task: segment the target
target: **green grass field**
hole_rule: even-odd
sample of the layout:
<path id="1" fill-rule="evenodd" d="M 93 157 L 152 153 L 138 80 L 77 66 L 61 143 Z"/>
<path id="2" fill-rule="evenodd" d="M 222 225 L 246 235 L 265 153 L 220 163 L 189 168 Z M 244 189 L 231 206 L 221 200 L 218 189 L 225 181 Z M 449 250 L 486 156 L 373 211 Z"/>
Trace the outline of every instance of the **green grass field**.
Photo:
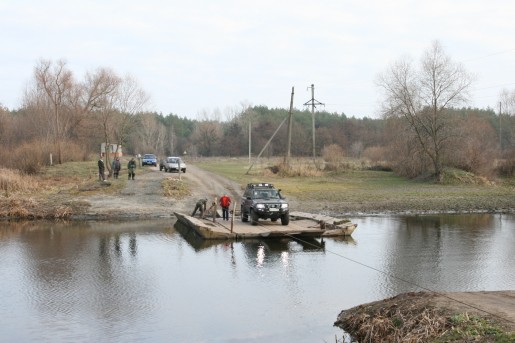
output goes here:
<path id="1" fill-rule="evenodd" d="M 339 172 L 317 172 L 309 170 L 296 176 L 282 176 L 271 172 L 269 168 L 281 162 L 280 160 L 265 160 L 255 163 L 249 173 L 248 159 L 203 159 L 193 163 L 202 168 L 224 176 L 237 182 L 243 186 L 251 182 L 269 182 L 282 189 L 283 194 L 307 203 L 318 204 L 349 211 L 381 212 L 388 211 L 436 211 L 443 212 L 484 211 L 497 211 L 515 207 L 515 192 L 512 179 L 495 182 L 485 182 L 480 178 L 475 182 L 461 182 L 456 178 L 443 184 L 438 184 L 431 181 L 412 180 L 398 176 L 391 172 L 366 170 L 355 168 Z M 297 160 L 292 163 L 305 165 L 296 169 L 310 168 L 308 160 Z"/>

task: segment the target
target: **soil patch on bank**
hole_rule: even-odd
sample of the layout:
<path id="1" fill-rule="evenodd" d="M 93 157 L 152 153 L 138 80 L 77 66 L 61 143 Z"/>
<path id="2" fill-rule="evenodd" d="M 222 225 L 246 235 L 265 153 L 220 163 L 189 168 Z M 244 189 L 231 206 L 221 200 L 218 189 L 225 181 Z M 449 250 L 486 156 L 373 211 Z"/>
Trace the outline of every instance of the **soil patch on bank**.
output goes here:
<path id="1" fill-rule="evenodd" d="M 341 312 L 334 324 L 349 333 L 359 342 L 515 342 L 515 291 L 492 292 L 432 293 L 426 292 L 406 293 L 387 299 L 358 306 Z"/>

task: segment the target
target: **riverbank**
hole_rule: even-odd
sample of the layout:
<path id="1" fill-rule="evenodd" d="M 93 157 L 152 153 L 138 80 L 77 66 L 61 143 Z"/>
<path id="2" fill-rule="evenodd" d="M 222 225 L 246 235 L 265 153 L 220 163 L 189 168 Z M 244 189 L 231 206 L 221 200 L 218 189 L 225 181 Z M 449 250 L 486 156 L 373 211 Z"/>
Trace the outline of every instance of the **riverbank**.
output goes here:
<path id="1" fill-rule="evenodd" d="M 390 172 L 363 170 L 349 170 L 339 173 L 313 171 L 316 174 L 286 176 L 270 172 L 271 161 L 254 166 L 251 172 L 246 174 L 248 166 L 243 159 L 205 159 L 189 163 L 187 174 L 165 173 L 154 167 L 138 168 L 136 180 L 127 180 L 122 173 L 119 179 L 99 183 L 95 164 L 87 162 L 73 162 L 46 168 L 42 174 L 37 176 L 6 176 L 1 172 L 0 219 L 79 219 L 154 217 L 170 216 L 174 212 L 190 212 L 198 198 L 219 196 L 224 192 L 229 192 L 233 199 L 239 199 L 243 186 L 250 182 L 273 182 L 287 197 L 292 209 L 304 212 L 325 214 L 336 217 L 350 217 L 376 215 L 404 214 L 408 215 L 454 213 L 515 213 L 515 180 L 487 181 L 483 179 L 449 173 L 445 184 L 436 184 L 430 181 L 410 180 L 399 177 Z"/>
<path id="2" fill-rule="evenodd" d="M 242 186 L 249 182 L 270 181 L 283 190 L 290 203 L 290 208 L 300 211 L 352 217 L 365 215 L 455 213 L 515 213 L 515 190 L 510 181 L 497 183 L 475 182 L 437 185 L 427 181 L 406 180 L 387 172 L 367 171 L 350 171 L 345 173 L 314 176 L 285 177 L 267 172 L 267 165 L 257 166 L 251 174 L 245 175 L 245 165 L 240 161 L 225 160 L 194 163 L 189 162 L 187 174 L 165 173 L 154 167 L 138 168 L 135 180 L 127 180 L 123 173 L 119 179 L 99 183 L 95 163 L 74 163 L 48 168 L 46 172 L 36 177 L 19 176 L 18 188 L 3 190 L 0 196 L 0 219 L 52 219 L 81 220 L 169 218 L 173 216 L 173 211 L 190 214 L 199 198 L 213 198 L 227 192 L 235 200 L 241 198 Z M 433 296 L 423 295 L 418 298 L 420 306 L 426 305 L 437 309 L 444 308 L 454 314 L 445 316 L 445 325 L 452 325 L 452 317 L 459 318 L 470 310 L 460 308 L 459 303 L 428 305 Z M 416 312 L 407 310 L 402 318 L 402 323 L 415 320 Z M 382 323 L 395 330 L 400 323 L 394 316 Z M 392 309 L 393 304 L 385 302 L 376 309 Z M 379 318 L 374 311 L 367 318 Z M 371 329 L 364 321 L 361 329 Z M 357 335 L 359 327 L 348 331 Z M 486 293 L 479 296 L 485 300 L 490 296 Z M 354 313 L 354 318 L 360 318 L 359 312 L 343 312 Z M 413 296 L 410 302 L 405 302 L 406 306 L 413 304 Z"/>
<path id="3" fill-rule="evenodd" d="M 360 342 L 515 342 L 515 291 L 501 291 L 499 292 L 478 292 L 444 293 L 440 294 L 424 292 L 400 294 L 394 297 L 358 306 L 341 312 L 334 324 L 347 332 Z"/>

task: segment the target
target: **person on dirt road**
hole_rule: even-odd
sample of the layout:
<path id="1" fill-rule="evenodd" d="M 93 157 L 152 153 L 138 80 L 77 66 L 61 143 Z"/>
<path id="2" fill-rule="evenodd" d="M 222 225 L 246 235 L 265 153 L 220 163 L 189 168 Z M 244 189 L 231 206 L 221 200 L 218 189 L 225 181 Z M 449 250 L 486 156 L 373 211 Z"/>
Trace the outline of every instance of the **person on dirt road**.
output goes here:
<path id="1" fill-rule="evenodd" d="M 134 159 L 135 158 L 131 158 L 131 159 L 128 163 L 128 179 L 131 180 L 131 179 L 134 180 L 135 175 L 136 163 Z"/>
<path id="2" fill-rule="evenodd" d="M 229 220 L 229 209 L 231 202 L 231 198 L 225 194 L 220 198 L 220 205 L 222 208 L 222 214 L 223 220 Z"/>
<path id="3" fill-rule="evenodd" d="M 117 156 L 116 158 L 113 162 L 113 175 L 114 179 L 118 179 L 119 173 L 121 168 L 121 164 L 119 159 Z"/>
<path id="4" fill-rule="evenodd" d="M 206 210 L 207 199 L 201 199 L 197 201 L 194 211 L 193 211 L 191 216 L 194 217 L 198 209 L 200 212 L 200 217 L 204 217 L 203 216 Z"/>
<path id="5" fill-rule="evenodd" d="M 98 161 L 99 177 L 99 181 L 106 181 L 105 178 L 105 172 L 104 174 L 105 169 L 105 165 L 102 156 L 101 155 Z"/>

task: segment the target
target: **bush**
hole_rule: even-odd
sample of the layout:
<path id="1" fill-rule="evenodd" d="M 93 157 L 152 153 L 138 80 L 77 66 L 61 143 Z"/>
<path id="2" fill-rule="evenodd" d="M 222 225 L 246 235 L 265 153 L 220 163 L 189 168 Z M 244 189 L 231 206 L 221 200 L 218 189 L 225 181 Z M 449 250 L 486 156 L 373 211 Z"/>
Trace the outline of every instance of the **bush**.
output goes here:
<path id="1" fill-rule="evenodd" d="M 36 174 L 40 172 L 42 166 L 49 165 L 49 154 L 50 154 L 52 145 L 41 141 L 34 141 L 32 142 L 25 143 L 10 151 L 3 151 L 2 159 L 5 163 L 4 165 L 8 168 L 22 171 L 23 173 L 30 174 Z M 3 156 L 10 156 L 7 159 Z"/>
<path id="2" fill-rule="evenodd" d="M 345 165 L 343 163 L 345 158 L 344 151 L 339 145 L 335 144 L 330 145 L 326 146 L 322 149 L 322 155 L 326 163 L 326 169 L 329 170 L 338 171 L 342 169 Z"/>
<path id="3" fill-rule="evenodd" d="M 297 160 L 297 161 L 288 165 L 283 163 L 269 167 L 264 169 L 264 176 L 272 174 L 277 175 L 281 177 L 289 177 L 302 176 L 306 177 L 321 176 L 321 171 L 315 166 L 311 160 L 307 160 L 308 162 Z"/>
<path id="4" fill-rule="evenodd" d="M 31 192 L 38 189 L 38 185 L 37 181 L 30 176 L 24 175 L 19 171 L 14 170 L 10 169 L 0 169 L 0 190 L 7 196 L 13 193 L 24 192 Z"/>
<path id="5" fill-rule="evenodd" d="M 386 148 L 379 146 L 376 146 L 367 148 L 362 155 L 367 158 L 371 162 L 369 166 L 365 166 L 367 170 L 384 171 L 392 171 L 392 167 L 386 158 L 388 151 Z"/>
<path id="6" fill-rule="evenodd" d="M 510 158 L 512 159 L 508 159 L 498 162 L 497 166 L 495 169 L 497 175 L 504 177 L 513 177 L 515 174 L 515 158 Z"/>
<path id="7" fill-rule="evenodd" d="M 50 154 L 53 154 L 53 164 L 57 163 L 57 155 L 55 152 L 55 145 L 51 142 L 40 140 L 27 142 L 12 149 L 0 149 L 0 159 L 2 166 L 11 169 L 19 170 L 24 173 L 33 175 L 39 173 L 42 167 L 50 165 Z M 68 142 L 62 143 L 62 162 L 81 161 L 89 160 L 88 149 L 76 143 Z"/>

